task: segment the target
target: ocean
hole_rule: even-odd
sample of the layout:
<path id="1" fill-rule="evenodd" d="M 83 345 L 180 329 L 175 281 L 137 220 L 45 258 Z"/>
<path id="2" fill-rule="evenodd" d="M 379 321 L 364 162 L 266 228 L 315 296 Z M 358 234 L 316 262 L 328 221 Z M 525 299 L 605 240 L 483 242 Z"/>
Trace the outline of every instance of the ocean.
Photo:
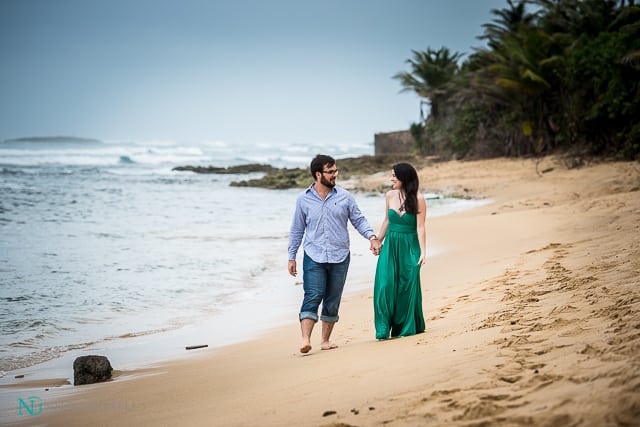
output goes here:
<path id="1" fill-rule="evenodd" d="M 123 360 L 120 367 L 173 357 L 189 345 L 208 344 L 211 348 L 254 336 L 273 325 L 287 321 L 297 325 L 297 312 L 302 293 L 299 277 L 295 279 L 286 273 L 288 232 L 298 190 L 273 190 L 230 186 L 230 182 L 253 178 L 261 174 L 229 175 L 171 171 L 176 165 L 227 166 L 258 162 L 281 167 L 305 167 L 316 153 L 327 153 L 338 159 L 373 154 L 373 145 L 329 146 L 261 144 L 191 143 L 164 141 L 104 141 L 58 138 L 0 142 L 0 369 L 0 376 L 52 360 L 90 353 L 108 354 Z M 371 287 L 376 259 L 368 252 L 368 242 L 354 232 L 352 238 L 352 274 L 348 279 L 347 292 Z M 382 194 L 354 193 L 363 212 L 377 230 L 385 212 Z M 474 201 L 428 198 L 429 217 L 471 207 Z M 149 350 L 136 360 L 129 349 L 134 343 Z M 174 350 L 161 350 L 169 338 Z"/>

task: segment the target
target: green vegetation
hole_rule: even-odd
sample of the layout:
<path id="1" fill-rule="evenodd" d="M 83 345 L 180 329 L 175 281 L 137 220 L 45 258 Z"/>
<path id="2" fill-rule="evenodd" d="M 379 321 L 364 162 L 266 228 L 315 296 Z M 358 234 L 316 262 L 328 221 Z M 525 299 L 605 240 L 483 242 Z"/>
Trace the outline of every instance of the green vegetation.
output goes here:
<path id="1" fill-rule="evenodd" d="M 394 76 L 406 90 L 413 91 L 430 105 L 430 113 L 424 122 L 412 125 L 411 130 L 420 153 L 459 158 L 542 155 L 562 150 L 576 156 L 600 156 L 618 159 L 640 159 L 640 7 L 632 0 L 525 0 L 519 1 L 507 0 L 507 8 L 493 11 L 494 21 L 484 25 L 484 32 L 479 38 L 486 41 L 486 47 L 477 50 L 460 64 L 461 55 L 443 47 L 439 50 L 413 51 L 413 58 L 407 61 L 412 71 L 398 73 Z"/>

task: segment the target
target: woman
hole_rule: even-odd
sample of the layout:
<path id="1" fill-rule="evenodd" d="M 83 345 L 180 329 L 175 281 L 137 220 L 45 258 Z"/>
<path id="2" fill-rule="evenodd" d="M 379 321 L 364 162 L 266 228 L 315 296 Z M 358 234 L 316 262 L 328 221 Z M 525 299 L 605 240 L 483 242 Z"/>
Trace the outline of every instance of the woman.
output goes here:
<path id="1" fill-rule="evenodd" d="M 374 285 L 374 319 L 377 339 L 382 340 L 392 337 L 413 335 L 425 331 L 425 324 L 422 309 L 422 301 L 420 277 L 420 268 L 425 259 L 426 233 L 425 229 L 426 207 L 424 197 L 418 195 L 419 180 L 415 167 L 406 163 L 400 163 L 393 166 L 391 181 L 392 189 L 386 193 L 386 213 L 378 237 L 383 243 L 378 259 Z"/>

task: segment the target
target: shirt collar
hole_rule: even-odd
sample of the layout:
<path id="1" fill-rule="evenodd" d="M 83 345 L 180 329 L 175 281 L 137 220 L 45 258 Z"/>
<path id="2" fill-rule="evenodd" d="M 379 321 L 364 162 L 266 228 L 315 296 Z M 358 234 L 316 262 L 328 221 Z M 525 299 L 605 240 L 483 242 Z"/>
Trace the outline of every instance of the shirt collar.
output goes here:
<path id="1" fill-rule="evenodd" d="M 319 199 L 320 197 L 320 196 L 314 187 L 314 182 L 309 185 L 306 190 L 306 193 L 312 193 L 318 197 Z M 330 190 L 327 197 L 331 194 L 333 193 L 337 193 L 337 185 L 330 189 Z"/>

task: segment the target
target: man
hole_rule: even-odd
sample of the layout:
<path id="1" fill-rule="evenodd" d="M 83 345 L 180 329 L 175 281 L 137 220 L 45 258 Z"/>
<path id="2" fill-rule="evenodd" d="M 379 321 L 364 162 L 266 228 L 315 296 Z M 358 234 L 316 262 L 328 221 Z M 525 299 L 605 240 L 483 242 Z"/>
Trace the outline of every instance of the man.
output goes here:
<path id="1" fill-rule="evenodd" d="M 370 240 L 370 250 L 376 254 L 380 248 L 380 244 L 373 230 L 360 210 L 354 198 L 347 190 L 336 186 L 336 178 L 338 171 L 335 160 L 328 155 L 318 155 L 311 161 L 310 172 L 314 181 L 305 191 L 298 196 L 290 233 L 288 249 L 288 271 L 293 276 L 297 275 L 296 256 L 304 235 L 303 284 L 304 296 L 299 315 L 302 335 L 300 353 L 308 353 L 311 349 L 311 334 L 314 326 L 318 319 L 318 310 L 321 303 L 322 338 L 321 345 L 322 351 L 337 348 L 330 340 L 334 324 L 338 321 L 338 311 L 350 260 L 350 248 L 347 222 L 349 221 L 362 236 Z"/>

